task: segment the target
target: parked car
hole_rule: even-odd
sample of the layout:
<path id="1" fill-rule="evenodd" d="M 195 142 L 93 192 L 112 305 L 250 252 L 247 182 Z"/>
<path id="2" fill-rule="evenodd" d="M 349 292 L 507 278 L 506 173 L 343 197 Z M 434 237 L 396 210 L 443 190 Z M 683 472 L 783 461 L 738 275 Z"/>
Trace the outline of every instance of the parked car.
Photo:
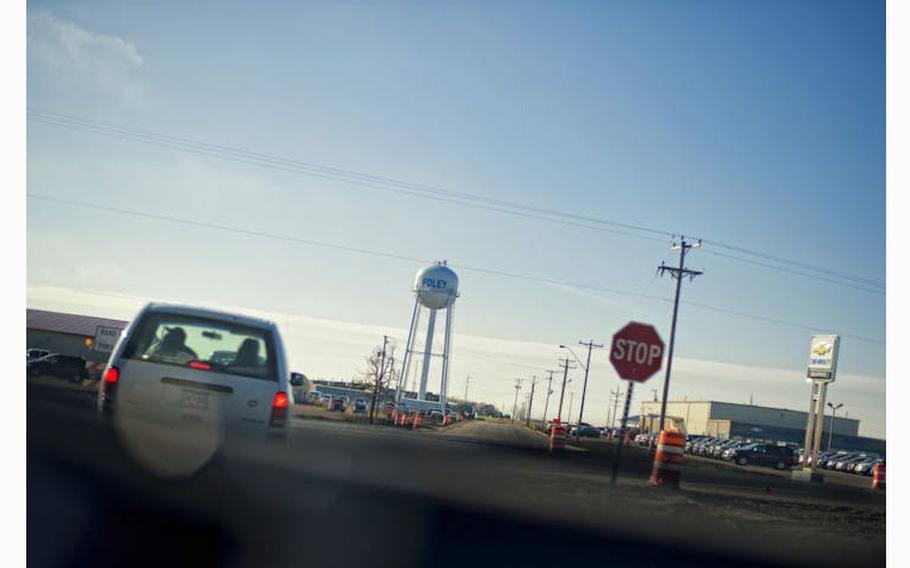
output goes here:
<path id="1" fill-rule="evenodd" d="M 728 440 L 720 443 L 715 444 L 711 446 L 710 452 L 707 456 L 715 459 L 721 459 L 722 454 L 725 450 L 734 446 L 737 442 L 732 440 Z"/>
<path id="2" fill-rule="evenodd" d="M 332 399 L 328 404 L 327 411 L 337 411 L 344 412 L 346 407 L 345 401 L 344 401 L 343 397 L 338 397 Z"/>
<path id="3" fill-rule="evenodd" d="M 692 454 L 700 456 L 704 456 L 708 446 L 716 441 L 714 438 L 706 436 L 695 443 L 692 448 Z"/>
<path id="4" fill-rule="evenodd" d="M 793 454 L 793 449 L 786 446 L 780 446 L 773 444 L 749 444 L 733 450 L 730 460 L 738 465 L 742 466 L 750 464 L 770 466 L 780 470 L 788 469 L 792 466 Z"/>
<path id="5" fill-rule="evenodd" d="M 34 360 L 53 354 L 50 350 L 41 348 L 28 348 L 27 351 L 27 363 Z"/>
<path id="6" fill-rule="evenodd" d="M 356 399 L 353 405 L 352 410 L 354 414 L 366 414 L 368 410 L 368 407 L 366 403 L 363 399 Z"/>
<path id="7" fill-rule="evenodd" d="M 755 443 L 744 443 L 736 444 L 726 448 L 722 453 L 720 457 L 726 461 L 732 461 L 735 457 L 738 451 L 749 451 L 759 444 Z"/>
<path id="8" fill-rule="evenodd" d="M 856 464 L 872 459 L 880 459 L 876 454 L 867 453 L 863 452 L 848 459 L 839 464 L 838 470 L 852 473 Z"/>
<path id="9" fill-rule="evenodd" d="M 712 439 L 702 446 L 699 455 L 706 457 L 712 457 L 715 448 L 725 443 L 725 440 L 716 439 Z"/>
<path id="10" fill-rule="evenodd" d="M 820 455 L 818 463 L 818 467 L 823 467 L 827 469 L 834 469 L 838 461 L 845 459 L 851 455 L 850 452 L 844 451 L 838 451 L 824 457 L 827 458 L 823 461 Z"/>
<path id="11" fill-rule="evenodd" d="M 838 471 L 843 471 L 847 464 L 857 459 L 866 457 L 866 454 L 858 452 L 852 452 L 845 455 L 839 457 L 834 460 L 833 466 L 828 468 Z"/>
<path id="12" fill-rule="evenodd" d="M 873 466 L 877 463 L 883 463 L 881 459 L 876 457 L 870 457 L 855 464 L 855 466 L 851 472 L 858 475 L 864 475 L 871 476 L 873 473 Z"/>
<path id="13" fill-rule="evenodd" d="M 53 353 L 37 358 L 27 362 L 27 374 L 34 376 L 45 375 L 68 380 L 72 382 L 80 382 L 88 377 L 88 372 L 86 366 L 86 360 L 83 358 Z"/>
<path id="14" fill-rule="evenodd" d="M 688 436 L 686 442 L 684 446 L 684 451 L 687 453 L 694 453 L 694 446 L 707 437 L 705 436 Z"/>

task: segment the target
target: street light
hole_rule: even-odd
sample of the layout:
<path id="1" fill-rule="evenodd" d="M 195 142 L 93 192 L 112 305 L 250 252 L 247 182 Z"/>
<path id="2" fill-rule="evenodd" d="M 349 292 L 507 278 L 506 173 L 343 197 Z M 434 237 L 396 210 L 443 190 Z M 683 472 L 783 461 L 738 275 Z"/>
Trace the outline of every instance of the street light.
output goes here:
<path id="1" fill-rule="evenodd" d="M 840 403 L 835 405 L 831 402 L 828 402 L 826 405 L 832 409 L 832 415 L 829 430 L 828 452 L 830 452 L 832 443 L 834 424 L 834 420 L 838 409 L 844 406 L 843 403 Z"/>

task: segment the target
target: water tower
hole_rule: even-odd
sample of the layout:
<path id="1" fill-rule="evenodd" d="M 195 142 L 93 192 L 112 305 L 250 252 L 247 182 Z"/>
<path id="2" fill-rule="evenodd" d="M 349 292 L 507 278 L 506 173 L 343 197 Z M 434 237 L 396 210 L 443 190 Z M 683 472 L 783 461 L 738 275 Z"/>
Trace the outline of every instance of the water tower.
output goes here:
<path id="1" fill-rule="evenodd" d="M 407 379 L 410 372 L 414 354 L 422 357 L 419 387 L 417 394 L 417 401 L 425 401 L 431 360 L 434 355 L 441 358 L 441 377 L 439 391 L 439 403 L 441 410 L 445 410 L 451 336 L 453 307 L 458 294 L 458 275 L 443 261 L 419 270 L 416 275 L 413 289 L 415 300 L 405 351 L 396 391 L 396 402 L 401 402 L 403 386 L 407 385 Z M 441 355 L 432 353 L 434 333 L 437 312 L 444 309 L 446 314 L 443 348 Z M 424 351 L 414 351 L 422 312 L 428 312 Z"/>

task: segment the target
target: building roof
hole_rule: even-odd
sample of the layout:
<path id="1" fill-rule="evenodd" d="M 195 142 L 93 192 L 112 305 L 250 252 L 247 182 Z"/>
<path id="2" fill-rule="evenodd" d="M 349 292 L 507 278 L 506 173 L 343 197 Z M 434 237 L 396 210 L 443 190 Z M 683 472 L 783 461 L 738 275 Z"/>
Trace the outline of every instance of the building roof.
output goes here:
<path id="1" fill-rule="evenodd" d="M 121 330 L 125 328 L 128 323 L 127 321 L 83 315 L 49 311 L 33 309 L 27 309 L 27 319 L 26 328 L 30 329 L 86 336 L 95 336 L 97 326 L 113 327 Z"/>
<path id="2" fill-rule="evenodd" d="M 668 400 L 666 404 L 706 404 L 732 406 L 745 408 L 762 411 L 770 411 L 798 413 L 805 415 L 809 413 L 804 410 L 799 410 L 776 407 L 770 407 L 753 404 L 737 403 L 721 401 L 701 400 Z M 837 422 L 854 422 L 859 423 L 860 419 L 854 419 L 840 416 L 835 418 Z M 642 401 L 641 404 L 660 404 L 660 401 Z"/>

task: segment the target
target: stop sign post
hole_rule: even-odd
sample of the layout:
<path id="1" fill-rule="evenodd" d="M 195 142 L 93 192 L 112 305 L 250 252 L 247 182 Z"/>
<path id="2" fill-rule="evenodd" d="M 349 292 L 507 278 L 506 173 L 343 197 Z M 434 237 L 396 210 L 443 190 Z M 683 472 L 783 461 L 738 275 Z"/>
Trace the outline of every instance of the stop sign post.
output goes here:
<path id="1" fill-rule="evenodd" d="M 611 482 L 615 484 L 617 476 L 626 430 L 634 384 L 638 382 L 644 382 L 661 369 L 664 350 L 664 344 L 654 327 L 648 324 L 631 322 L 614 334 L 610 354 L 610 360 L 619 377 L 628 381 L 628 385 L 617 445 L 616 457 L 613 463 Z"/>

